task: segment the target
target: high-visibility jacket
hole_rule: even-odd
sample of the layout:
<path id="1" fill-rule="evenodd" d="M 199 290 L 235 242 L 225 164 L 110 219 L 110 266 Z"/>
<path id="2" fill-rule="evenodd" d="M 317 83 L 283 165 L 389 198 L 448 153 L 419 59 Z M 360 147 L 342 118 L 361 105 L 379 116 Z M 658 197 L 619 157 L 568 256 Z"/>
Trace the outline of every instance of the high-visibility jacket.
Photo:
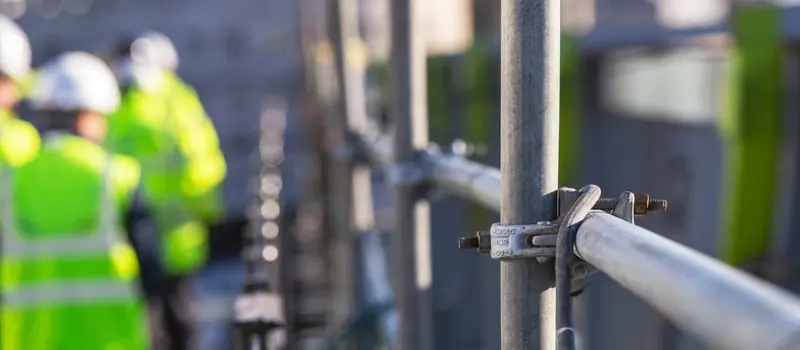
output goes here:
<path id="1" fill-rule="evenodd" d="M 0 350 L 105 350 L 109 349 L 140 350 L 149 348 L 145 311 L 138 289 L 138 264 L 135 254 L 122 233 L 121 213 L 130 200 L 139 178 L 139 168 L 134 160 L 109 155 L 99 146 L 79 137 L 61 134 L 48 136 L 37 158 L 18 168 L 5 167 L 0 175 L 0 239 L 0 293 L 2 297 L 0 308 Z"/>
<path id="2" fill-rule="evenodd" d="M 226 174 L 226 165 L 216 130 L 210 118 L 207 114 L 197 94 L 193 88 L 181 80 L 177 75 L 167 72 L 165 76 L 170 92 L 165 95 L 174 97 L 173 114 L 177 119 L 174 126 L 181 152 L 186 155 L 187 163 L 184 180 L 181 185 L 181 192 L 190 208 L 207 220 L 214 221 L 220 217 L 224 208 L 219 197 L 219 191 Z"/>
<path id="3" fill-rule="evenodd" d="M 0 168 L 4 164 L 12 166 L 19 166 L 33 159 L 38 152 L 40 147 L 40 138 L 38 133 L 34 127 L 27 122 L 17 119 L 15 115 L 12 111 L 4 110 L 0 109 Z"/>
<path id="4" fill-rule="evenodd" d="M 163 73 L 161 83 L 147 88 L 134 85 L 125 92 L 120 109 L 109 117 L 109 132 L 105 143 L 111 151 L 135 157 L 142 165 L 143 196 L 158 227 L 162 238 L 161 247 L 163 264 L 168 274 L 180 274 L 196 270 L 204 263 L 208 252 L 208 235 L 206 223 L 220 215 L 222 209 L 217 196 L 217 189 L 224 179 L 226 168 L 216 132 L 193 90 L 184 84 L 174 75 Z"/>

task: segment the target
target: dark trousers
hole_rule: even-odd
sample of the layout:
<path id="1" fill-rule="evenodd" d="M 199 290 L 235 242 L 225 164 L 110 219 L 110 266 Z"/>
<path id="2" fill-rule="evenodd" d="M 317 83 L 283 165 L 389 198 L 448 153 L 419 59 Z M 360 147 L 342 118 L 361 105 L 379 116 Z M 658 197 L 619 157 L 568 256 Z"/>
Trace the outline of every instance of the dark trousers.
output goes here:
<path id="1" fill-rule="evenodd" d="M 126 218 L 126 228 L 129 235 L 129 239 L 137 254 L 141 272 L 141 286 L 148 302 L 148 315 L 152 344 L 152 350 L 195 350 L 197 347 L 195 343 L 195 332 L 198 322 L 192 310 L 192 277 L 188 275 L 180 276 L 170 276 L 166 275 L 160 260 L 159 236 L 156 228 L 141 205 L 134 205 Z"/>
<path id="2" fill-rule="evenodd" d="M 192 308 L 192 279 L 188 276 L 166 277 L 157 289 L 148 296 L 148 311 L 153 350 L 192 350 L 197 349 L 196 339 L 197 319 Z"/>

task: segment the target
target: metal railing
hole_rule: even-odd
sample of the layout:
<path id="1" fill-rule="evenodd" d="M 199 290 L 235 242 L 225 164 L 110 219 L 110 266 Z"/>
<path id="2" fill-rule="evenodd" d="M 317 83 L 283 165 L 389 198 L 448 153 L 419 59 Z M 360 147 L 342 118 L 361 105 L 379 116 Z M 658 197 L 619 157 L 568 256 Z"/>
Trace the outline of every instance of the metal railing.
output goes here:
<path id="1" fill-rule="evenodd" d="M 396 0 L 392 2 L 392 53 L 393 133 L 389 136 L 369 127 L 362 116 L 352 116 L 354 108 L 346 104 L 364 100 L 341 95 L 335 131 L 340 156 L 334 174 L 340 191 L 330 203 L 348 206 L 337 210 L 340 220 L 335 237 L 346 237 L 353 232 L 373 232 L 374 219 L 362 220 L 365 225 L 352 225 L 351 218 L 363 217 L 363 203 L 354 203 L 356 188 L 372 186 L 368 180 L 356 180 L 358 171 L 382 168 L 394 191 L 393 272 L 393 289 L 399 330 L 383 327 L 398 349 L 432 349 L 431 308 L 425 289 L 430 285 L 430 251 L 418 250 L 430 236 L 427 208 L 421 204 L 434 189 L 468 199 L 500 213 L 500 222 L 488 233 L 479 234 L 471 244 L 501 261 L 501 329 L 503 349 L 574 349 L 569 296 L 553 298 L 553 271 L 560 259 L 555 253 L 563 235 L 574 235 L 574 243 L 567 247 L 577 257 L 646 301 L 686 332 L 714 347 L 733 350 L 766 349 L 800 349 L 800 300 L 791 295 L 723 263 L 633 224 L 633 195 L 625 205 L 623 197 L 615 204 L 601 208 L 613 214 L 588 209 L 598 208 L 599 188 L 591 199 L 564 202 L 568 192 L 557 189 L 559 13 L 560 0 L 502 0 L 502 75 L 501 168 L 497 169 L 467 160 L 458 154 L 446 154 L 428 147 L 425 113 L 424 55 L 413 19 L 412 0 Z M 350 94 L 363 94 L 363 71 L 348 64 L 348 44 L 358 33 L 342 23 L 353 22 L 354 0 L 335 0 L 334 42 L 340 91 Z M 562 223 L 565 216 L 578 222 Z M 628 210 L 628 215 L 620 215 L 619 209 Z"/>
<path id="2" fill-rule="evenodd" d="M 648 303 L 678 325 L 684 331 L 720 349 L 800 349 L 800 301 L 793 295 L 703 254 L 606 213 L 591 213 L 581 224 L 576 234 L 574 250 L 575 254 Z M 416 166 L 432 184 L 452 194 L 478 203 L 495 211 L 500 211 L 501 175 L 500 170 L 467 160 L 457 155 L 449 155 L 429 151 Z M 370 151 L 387 152 L 372 147 Z M 378 159 L 386 159 L 382 154 Z"/>

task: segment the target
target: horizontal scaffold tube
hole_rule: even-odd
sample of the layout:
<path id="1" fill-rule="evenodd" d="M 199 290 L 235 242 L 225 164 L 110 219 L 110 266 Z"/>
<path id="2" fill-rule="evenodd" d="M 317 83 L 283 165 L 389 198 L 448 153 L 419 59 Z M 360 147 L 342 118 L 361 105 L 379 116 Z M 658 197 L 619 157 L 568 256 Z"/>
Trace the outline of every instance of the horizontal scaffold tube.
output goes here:
<path id="1" fill-rule="evenodd" d="M 684 331 L 695 336 L 715 348 L 734 350 L 800 350 L 800 300 L 789 293 L 703 254 L 642 228 L 605 213 L 592 213 L 584 221 L 577 232 L 575 253 L 659 311 Z M 492 210 L 500 211 L 500 173 L 498 169 L 477 163 L 456 155 L 429 153 L 424 163 L 433 184 L 460 197 L 474 201 Z M 375 137 L 366 141 L 372 159 L 388 165 L 391 151 L 390 144 L 385 137 Z"/>
<path id="2" fill-rule="evenodd" d="M 444 154 L 437 152 L 428 152 L 423 162 L 418 165 L 432 176 L 430 180 L 437 186 L 449 192 L 466 199 L 472 200 L 496 212 L 500 210 L 500 173 L 498 169 L 468 160 L 462 156 L 456 155 Z M 392 147 L 391 137 L 385 134 L 373 133 L 359 133 L 362 142 L 366 149 L 367 156 L 374 164 L 391 165 Z"/>
<path id="3" fill-rule="evenodd" d="M 599 213 L 588 216 L 577 231 L 575 253 L 658 310 L 684 331 L 697 337 L 713 347 L 732 350 L 781 350 L 800 349 L 800 301 L 792 295 L 714 259 L 649 231 L 607 214 Z"/>
<path id="4" fill-rule="evenodd" d="M 500 173 L 498 169 L 470 161 L 459 156 L 436 154 L 429 157 L 429 166 L 431 166 L 431 178 L 434 184 L 462 198 L 469 199 L 495 211 L 500 211 Z"/>

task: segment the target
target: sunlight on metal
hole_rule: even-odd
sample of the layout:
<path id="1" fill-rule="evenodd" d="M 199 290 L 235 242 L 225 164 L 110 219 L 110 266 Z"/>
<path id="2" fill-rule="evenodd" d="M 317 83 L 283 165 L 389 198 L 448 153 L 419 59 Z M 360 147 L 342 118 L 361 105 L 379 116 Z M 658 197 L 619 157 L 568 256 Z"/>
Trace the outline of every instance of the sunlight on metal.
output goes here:
<path id="1" fill-rule="evenodd" d="M 800 300 L 790 294 L 712 258 L 672 241 L 657 234 L 604 213 L 592 214 L 581 224 L 576 237 L 575 253 L 663 314 L 682 330 L 697 337 L 713 347 L 732 350 L 779 350 L 800 349 Z"/>
<path id="2" fill-rule="evenodd" d="M 357 231 L 361 231 L 373 228 L 375 224 L 373 205 L 373 197 L 372 186 L 366 185 L 371 183 L 371 169 L 367 166 L 357 166 L 352 168 L 352 195 L 353 201 L 352 224 Z"/>
<path id="3" fill-rule="evenodd" d="M 500 173 L 498 169 L 480 164 L 458 156 L 438 155 L 430 158 L 432 170 L 432 180 L 435 184 L 448 191 L 472 200 L 496 212 L 500 210 Z"/>

